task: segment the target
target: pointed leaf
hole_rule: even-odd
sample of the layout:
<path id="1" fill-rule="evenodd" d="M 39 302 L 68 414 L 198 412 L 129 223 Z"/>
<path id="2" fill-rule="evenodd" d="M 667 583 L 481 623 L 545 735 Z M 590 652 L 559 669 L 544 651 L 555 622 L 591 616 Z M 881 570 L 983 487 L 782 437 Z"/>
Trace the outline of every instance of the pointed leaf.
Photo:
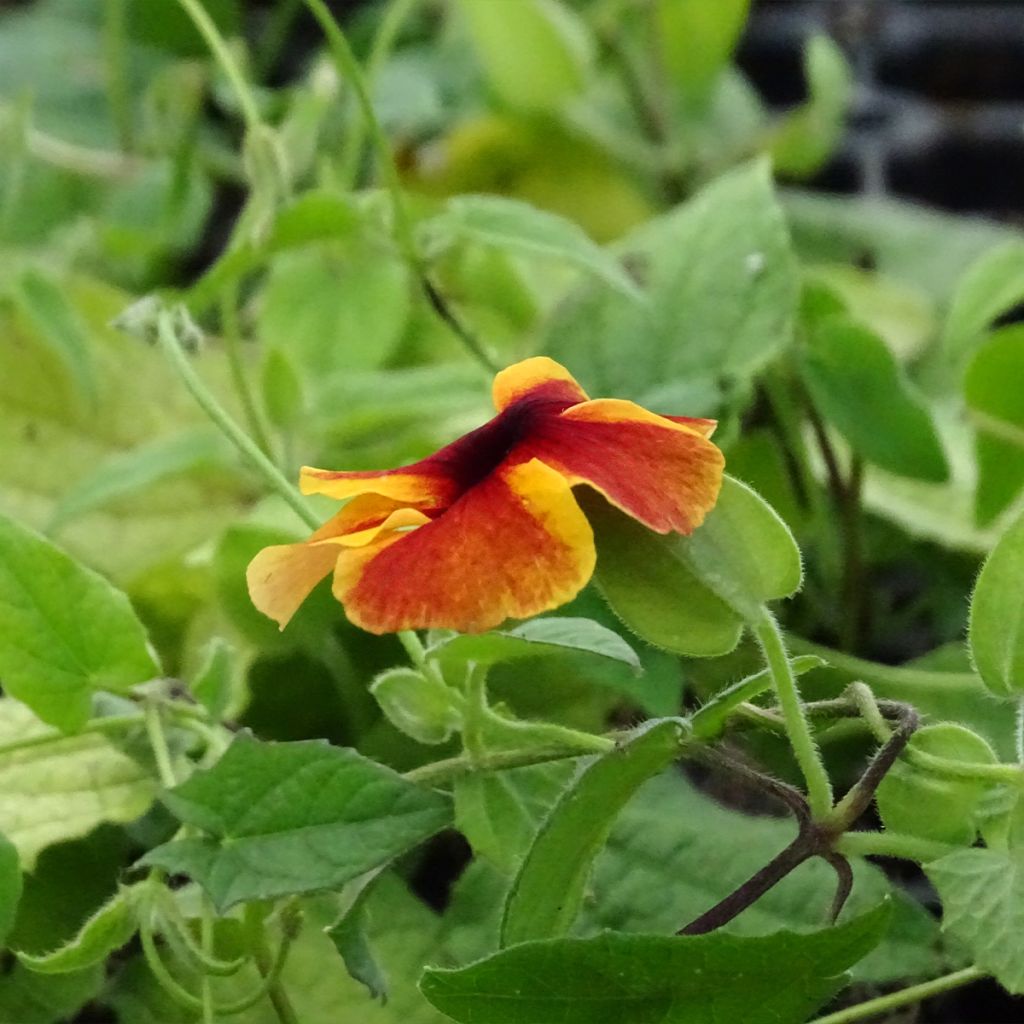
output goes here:
<path id="1" fill-rule="evenodd" d="M 141 625 L 124 594 L 35 533 L 0 514 L 0 617 L 5 625 L 0 640 L 0 676 L 6 691 L 32 708 L 45 721 L 69 733 L 84 724 L 90 713 L 92 695 L 97 689 L 124 690 L 151 678 L 159 671 Z"/>
<path id="2" fill-rule="evenodd" d="M 142 862 L 191 875 L 222 910 L 242 901 L 335 888 L 411 849 L 450 822 L 450 804 L 441 794 L 415 786 L 391 770 L 350 750 L 315 742 L 264 743 L 242 733 L 212 768 L 198 772 L 163 798 L 181 822 L 199 827 L 208 835 L 167 843 L 146 855 Z"/>
<path id="3" fill-rule="evenodd" d="M 559 939 L 525 942 L 459 970 L 428 968 L 420 988 L 431 1003 L 460 1024 L 630 1024 L 706 1024 L 710 1021 L 743 1021 L 749 1024 L 803 1024 L 807 1016 L 845 983 L 843 973 L 877 945 L 886 926 L 890 910 L 887 903 L 847 924 L 809 934 L 782 932 L 757 938 L 722 934 L 670 937 L 608 933 L 589 939 Z"/>

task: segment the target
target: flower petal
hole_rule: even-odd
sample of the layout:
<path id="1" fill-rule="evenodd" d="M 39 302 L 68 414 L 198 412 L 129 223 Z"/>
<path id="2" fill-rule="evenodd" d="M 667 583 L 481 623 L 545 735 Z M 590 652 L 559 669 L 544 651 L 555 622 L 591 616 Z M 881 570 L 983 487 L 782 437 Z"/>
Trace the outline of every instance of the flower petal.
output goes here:
<path id="1" fill-rule="evenodd" d="M 357 546 L 371 542 L 383 531 L 428 522 L 427 517 L 418 511 L 397 506 L 394 500 L 373 495 L 365 495 L 354 499 L 323 525 L 307 541 L 267 547 L 257 554 L 247 567 L 247 581 L 251 599 L 257 608 L 284 628 L 317 584 L 331 572 L 338 557 L 338 545 Z"/>
<path id="2" fill-rule="evenodd" d="M 584 402 L 589 398 L 570 373 L 560 364 L 547 357 L 533 357 L 514 364 L 499 372 L 494 379 L 492 392 L 495 408 L 500 412 L 515 403 L 524 399 L 540 399 L 546 401 L 558 401 L 570 405 Z"/>
<path id="3" fill-rule="evenodd" d="M 305 466 L 301 468 L 299 486 L 303 494 L 323 494 L 335 499 L 343 499 L 358 495 L 371 494 L 392 499 L 403 506 L 425 509 L 440 509 L 446 507 L 458 493 L 458 484 L 435 454 L 417 463 L 391 470 L 339 472 Z"/>
<path id="4" fill-rule="evenodd" d="M 381 534 L 373 544 L 341 552 L 335 572 L 334 591 L 353 623 L 373 633 L 425 628 L 446 628 L 475 633 L 495 627 L 508 618 L 523 618 L 558 606 L 574 597 L 591 577 L 596 559 L 592 532 L 564 477 L 536 459 L 510 467 L 502 467 L 470 489 L 439 518 L 411 532 Z"/>
<path id="5" fill-rule="evenodd" d="M 563 474 L 572 485 L 589 484 L 622 510 L 658 533 L 689 533 L 699 525 L 717 500 L 725 457 L 699 428 L 656 415 L 631 402 L 617 399 L 598 399 L 574 406 L 556 417 L 545 418 L 523 448 L 525 456 L 539 458 Z"/>
<path id="6" fill-rule="evenodd" d="M 712 436 L 718 425 L 718 421 L 713 419 L 668 415 L 664 415 L 660 418 L 667 419 L 678 424 L 690 427 L 706 437 Z"/>

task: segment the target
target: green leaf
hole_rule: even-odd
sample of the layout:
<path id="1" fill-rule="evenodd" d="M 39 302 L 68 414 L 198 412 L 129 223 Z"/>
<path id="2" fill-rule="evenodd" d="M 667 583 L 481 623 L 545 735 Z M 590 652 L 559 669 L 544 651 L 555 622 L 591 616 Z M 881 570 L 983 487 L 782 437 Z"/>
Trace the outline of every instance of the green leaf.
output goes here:
<path id="1" fill-rule="evenodd" d="M 580 92 L 587 79 L 593 57 L 593 44 L 585 24 L 571 9 L 552 0 L 521 0 L 513 5 L 496 5 L 488 0 L 460 0 L 458 6 L 466 22 L 473 47 L 495 94 L 509 107 L 534 112 L 554 112 L 567 99 Z"/>
<path id="2" fill-rule="evenodd" d="M 177 434 L 161 437 L 140 445 L 131 451 L 110 457 L 77 483 L 57 504 L 47 528 L 49 532 L 55 532 L 71 522 L 118 499 L 144 492 L 157 483 L 202 469 L 225 471 L 235 474 L 234 464 L 219 434 L 208 428 L 198 428 Z"/>
<path id="3" fill-rule="evenodd" d="M 810 37 L 806 45 L 804 62 L 809 98 L 804 104 L 784 116 L 773 132 L 770 149 L 776 171 L 783 175 L 798 177 L 811 176 L 824 165 L 842 139 L 845 116 L 853 95 L 853 75 L 841 48 L 826 35 L 816 34 Z"/>
<path id="4" fill-rule="evenodd" d="M 964 396 L 977 432 L 975 441 L 978 466 L 978 482 L 975 497 L 975 510 L 979 523 L 987 524 L 1014 501 L 1024 484 L 1024 400 L 1019 383 L 1024 373 L 1024 328 L 1018 325 L 996 331 L 978 350 L 967 368 L 964 381 Z"/>
<path id="5" fill-rule="evenodd" d="M 4 948 L 4 942 L 14 923 L 22 890 L 22 872 L 17 850 L 14 846 L 4 835 L 0 833 L 0 948 Z"/>
<path id="6" fill-rule="evenodd" d="M 587 514 L 594 526 L 598 552 L 597 582 L 613 609 L 631 629 L 654 644 L 691 656 L 714 656 L 729 652 L 738 641 L 744 620 L 754 619 L 763 603 L 790 595 L 802 585 L 801 556 L 788 528 L 767 503 L 745 484 L 726 476 L 716 505 L 703 524 L 688 537 L 654 534 L 602 501 L 584 498 Z"/>
<path id="7" fill-rule="evenodd" d="M 280 429 L 287 430 L 296 427 L 301 421 L 305 407 L 304 392 L 301 378 L 293 362 L 286 352 L 280 348 L 272 348 L 267 354 L 263 367 L 261 380 L 264 403 L 269 421 Z"/>
<path id="8" fill-rule="evenodd" d="M 1003 313 L 1024 300 L 1024 241 L 1013 240 L 988 250 L 968 268 L 959 282 L 951 300 L 941 342 L 946 357 L 960 367 L 982 333 Z"/>
<path id="9" fill-rule="evenodd" d="M 593 861 L 602 847 L 618 813 L 642 783 L 659 772 L 678 755 L 688 732 L 678 718 L 655 721 L 605 756 L 593 762 L 564 793 L 542 827 L 521 866 L 509 893 L 500 932 L 503 947 L 530 939 L 566 934 L 578 912 Z"/>
<path id="10" fill-rule="evenodd" d="M 882 937 L 890 911 L 886 904 L 846 924 L 807 935 L 783 932 L 761 937 L 741 937 L 725 934 L 667 937 L 608 933 L 589 939 L 558 939 L 526 942 L 459 970 L 427 969 L 420 988 L 432 1004 L 461 1024 L 564 1024 L 705 1024 L 709 1021 L 744 1021 L 750 1024 L 800 1024 L 845 983 L 844 971 L 870 951 Z"/>
<path id="11" fill-rule="evenodd" d="M 453 788 L 456 828 L 463 833 L 476 854 L 483 856 L 505 873 L 510 874 L 518 867 L 539 826 L 565 788 L 575 768 L 575 762 L 571 761 L 520 768 L 497 772 L 477 772 L 457 778 Z"/>
<path id="12" fill-rule="evenodd" d="M 844 316 L 830 317 L 812 327 L 801 357 L 801 373 L 817 407 L 848 441 L 855 452 L 892 473 L 939 483 L 949 477 L 949 468 L 930 413 L 883 341 L 866 327 Z"/>
<path id="13" fill-rule="evenodd" d="M 124 594 L 36 534 L 0 514 L 0 614 L 6 626 L 0 642 L 0 674 L 6 691 L 32 708 L 40 718 L 68 733 L 82 727 L 89 717 L 93 692 L 102 689 L 123 691 L 156 675 L 160 671 L 147 644 L 146 634 Z"/>
<path id="14" fill-rule="evenodd" d="M 791 342 L 799 287 L 798 270 L 767 162 L 759 161 L 724 174 L 676 209 L 645 224 L 617 245 L 617 251 L 645 287 L 649 302 L 640 305 L 596 285 L 579 287 L 552 315 L 545 331 L 543 350 L 571 368 L 590 393 L 621 396 L 664 407 L 681 388 L 701 402 L 655 410 L 693 415 L 714 411 L 722 392 L 753 375 Z"/>
<path id="15" fill-rule="evenodd" d="M 411 301 L 409 270 L 395 255 L 376 250 L 372 245 L 353 239 L 343 246 L 320 245 L 281 252 L 274 257 L 263 296 L 257 325 L 260 339 L 268 350 L 279 349 L 291 358 L 305 384 L 316 385 L 340 372 L 372 369 L 383 365 L 395 351 L 409 314 Z"/>
<path id="16" fill-rule="evenodd" d="M 938 891 L 943 905 L 943 929 L 966 947 L 977 966 L 992 974 L 1012 994 L 1024 994 L 1024 849 L 1018 847 L 1009 850 L 965 849 L 947 855 L 925 866 L 926 873 Z"/>
<path id="17" fill-rule="evenodd" d="M 66 974 L 102 963 L 110 953 L 124 946 L 137 930 L 137 887 L 121 887 L 115 896 L 101 907 L 87 920 L 74 938 L 59 948 L 48 953 L 36 955 L 18 951 L 18 961 L 34 972 L 44 974 Z"/>
<path id="18" fill-rule="evenodd" d="M 39 335 L 63 363 L 80 396 L 92 403 L 96 401 L 96 378 L 88 339 L 82 325 L 65 295 L 49 277 L 34 269 L 26 269 L 19 278 L 15 296 L 18 304 L 37 330 Z"/>
<path id="19" fill-rule="evenodd" d="M 524 257 L 567 264 L 593 275 L 631 299 L 642 300 L 642 294 L 618 260 L 607 250 L 594 243 L 583 230 L 570 220 L 520 201 L 499 196 L 463 195 L 448 199 L 444 212 L 422 226 L 436 244 L 442 244 L 450 239 L 471 241 Z"/>
<path id="20" fill-rule="evenodd" d="M 527 622 L 510 630 L 471 635 L 457 635 L 444 639 L 429 649 L 428 654 L 437 658 L 444 664 L 471 661 L 481 665 L 492 665 L 500 662 L 574 652 L 589 654 L 630 666 L 638 674 L 641 670 L 640 660 L 628 643 L 612 630 L 586 618 L 546 617 Z"/>
<path id="21" fill-rule="evenodd" d="M 450 819 L 450 804 L 440 794 L 417 787 L 389 769 L 352 751 L 317 742 L 264 743 L 242 734 L 212 768 L 198 772 L 163 798 L 181 822 L 202 828 L 207 837 L 172 841 L 147 853 L 142 862 L 189 874 L 200 883 L 221 911 L 239 902 L 337 887 L 403 853 L 442 828 Z"/>
<path id="22" fill-rule="evenodd" d="M 207 645 L 199 667 L 189 684 L 189 691 L 206 709 L 215 720 L 221 720 L 232 703 L 238 686 L 239 665 L 236 649 L 220 637 L 214 637 Z"/>
<path id="23" fill-rule="evenodd" d="M 104 970 L 99 965 L 61 976 L 43 976 L 29 970 L 22 965 L 16 963 L 12 970 L 0 977 L 0 1020 L 28 1024 L 62 1024 L 73 1019 L 81 1008 L 99 995 L 105 980 Z"/>
<path id="24" fill-rule="evenodd" d="M 432 745 L 444 743 L 462 726 L 462 716 L 454 692 L 432 673 L 423 673 L 407 666 L 387 670 L 376 677 L 370 685 L 370 691 L 389 721 L 402 732 L 421 743 Z"/>
<path id="25" fill-rule="evenodd" d="M 978 673 L 989 691 L 1001 697 L 1015 696 L 1024 691 L 1024 588 L 1020 585 L 1024 576 L 1024 516 L 1011 526 L 989 555 L 978 578 L 971 601 L 968 639 L 972 658 Z"/>
<path id="26" fill-rule="evenodd" d="M 578 932 L 587 936 L 605 931 L 671 935 L 731 893 L 779 853 L 797 834 L 793 820 L 745 813 L 722 805 L 689 783 L 680 773 L 668 771 L 646 783 L 623 811 L 596 862 Z M 925 909 L 893 888 L 881 870 L 859 858 L 852 858 L 854 884 L 843 916 L 866 912 L 888 896 L 895 896 L 892 923 L 880 947 L 854 969 L 858 981 L 885 982 L 939 974 L 945 965 L 939 951 L 938 925 Z M 807 933 L 821 927 L 836 890 L 835 872 L 818 858 L 801 865 L 725 927 L 725 931 L 739 935 L 766 935 L 784 928 Z"/>
<path id="27" fill-rule="evenodd" d="M 361 887 L 352 902 L 337 920 L 325 931 L 344 963 L 349 975 L 365 987 L 372 999 L 385 1003 L 388 995 L 388 979 L 374 955 L 367 933 L 367 902 L 373 891 L 374 884 L 381 876 L 378 871 L 368 875 L 364 881 L 353 883 Z"/>
<path id="28" fill-rule="evenodd" d="M 87 834 L 101 822 L 128 822 L 145 813 L 155 795 L 155 782 L 144 769 L 99 734 L 85 734 L 56 738 L 51 742 L 0 754 L 0 829 L 17 848 L 25 870 L 31 870 L 39 851 L 52 844 Z M 52 732 L 27 707 L 8 697 L 0 700 L 0 747 Z"/>
<path id="29" fill-rule="evenodd" d="M 711 5 L 699 0 L 656 0 L 652 11 L 655 33 L 652 37 L 659 44 L 665 68 L 687 101 L 701 100 L 729 60 L 745 23 L 750 0 L 723 0 Z"/>
<path id="30" fill-rule="evenodd" d="M 988 787 L 976 781 L 941 777 L 901 758 L 886 774 L 876 792 L 876 801 L 880 817 L 888 829 L 942 842 L 971 845 L 977 837 L 977 812 Z M 914 733 L 909 742 L 910 748 L 955 761 L 971 763 L 994 764 L 998 760 L 991 747 L 982 737 L 961 725 L 946 722 L 925 726 Z"/>

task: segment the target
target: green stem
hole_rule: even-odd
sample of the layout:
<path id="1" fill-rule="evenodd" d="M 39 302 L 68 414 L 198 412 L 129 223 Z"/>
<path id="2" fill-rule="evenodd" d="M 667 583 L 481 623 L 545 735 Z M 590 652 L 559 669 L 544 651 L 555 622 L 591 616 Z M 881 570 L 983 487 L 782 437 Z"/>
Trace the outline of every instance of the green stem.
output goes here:
<path id="1" fill-rule="evenodd" d="M 475 758 L 463 755 L 428 764 L 405 773 L 405 779 L 420 785 L 434 787 L 443 785 L 456 779 L 476 772 L 499 771 L 591 755 L 595 752 L 589 745 L 584 747 L 563 745 L 548 747 L 532 747 L 515 750 L 492 751 Z M 609 749 L 614 746 L 614 741 L 608 739 Z"/>
<path id="2" fill-rule="evenodd" d="M 157 335 L 160 344 L 187 388 L 207 415 L 240 452 L 261 474 L 269 485 L 312 530 L 320 526 L 319 519 L 306 504 L 301 495 L 231 417 L 203 383 L 190 365 L 174 326 L 174 319 L 169 311 L 161 311 L 158 316 Z"/>
<path id="3" fill-rule="evenodd" d="M 486 753 L 486 746 L 483 736 L 483 726 L 490 710 L 487 703 L 487 666 L 473 664 L 469 670 L 466 685 L 466 699 L 464 704 L 462 737 L 467 756 L 472 763 L 479 763 Z"/>
<path id="4" fill-rule="evenodd" d="M 1015 750 L 1018 763 L 1024 766 L 1024 697 L 1018 698 L 1016 713 L 1015 736 Z"/>
<path id="5" fill-rule="evenodd" d="M 250 435 L 261 452 L 269 459 L 273 459 L 272 447 L 249 383 L 241 352 L 241 333 L 238 316 L 237 301 L 237 287 L 231 285 L 221 294 L 220 305 L 222 335 L 234 388 L 243 412 Z"/>
<path id="6" fill-rule="evenodd" d="M 691 722 L 695 738 L 710 739 L 718 736 L 724 727 L 727 719 L 749 701 L 772 687 L 772 676 L 770 670 L 766 668 L 739 681 L 713 695 L 708 701 L 693 714 Z M 814 656 L 806 656 L 791 659 L 792 672 L 797 676 L 825 664 L 823 660 Z"/>
<path id="7" fill-rule="evenodd" d="M 829 814 L 833 806 L 832 787 L 818 748 L 811 732 L 781 631 L 775 617 L 765 608 L 760 620 L 751 626 L 761 649 L 772 678 L 789 739 L 796 759 L 805 780 L 809 803 L 814 818 L 821 820 Z"/>
<path id="8" fill-rule="evenodd" d="M 203 1024 L 215 1024 L 216 1016 L 213 996 L 212 977 L 209 973 L 204 972 L 201 979 L 200 996 L 202 1004 L 202 1018 Z M 214 936 L 214 923 L 213 918 L 204 898 L 201 925 L 201 947 L 204 959 L 212 955 Z"/>
<path id="9" fill-rule="evenodd" d="M 247 129 L 252 130 L 258 127 L 261 121 L 253 92 L 242 74 L 217 26 L 199 0 L 177 0 L 185 11 L 203 38 L 220 67 L 230 83 L 238 101 Z"/>
<path id="10" fill-rule="evenodd" d="M 1024 771 L 1020 764 L 995 764 L 964 762 L 943 757 L 909 746 L 903 755 L 907 761 L 925 770 L 953 779 L 965 779 L 993 783 L 1002 783 L 1019 787 L 1024 785 Z"/>
<path id="11" fill-rule="evenodd" d="M 175 788 L 177 782 L 168 745 L 164 731 L 159 708 L 155 702 L 150 701 L 146 703 L 144 716 L 147 735 L 156 763 L 160 779 L 163 786 L 168 789 Z"/>
<path id="12" fill-rule="evenodd" d="M 925 863 L 935 860 L 961 847 L 893 832 L 855 831 L 846 833 L 839 837 L 836 843 L 837 852 L 853 856 L 885 856 Z"/>
<path id="13" fill-rule="evenodd" d="M 371 88 L 393 47 L 399 31 L 413 9 L 422 0 L 392 0 L 386 9 L 379 23 L 366 64 L 365 73 L 367 88 Z M 339 162 L 339 179 L 343 188 L 351 189 L 356 186 L 360 162 L 366 137 L 367 123 L 365 116 L 354 120 L 343 146 Z"/>
<path id="14" fill-rule="evenodd" d="M 594 753 L 605 753 L 615 747 L 615 741 L 607 737 L 580 731 L 552 723 L 540 721 L 509 719 L 499 714 L 485 704 L 482 709 L 481 719 L 491 726 L 493 730 L 521 740 L 528 737 L 535 743 L 547 745 L 562 745 Z"/>
<path id="15" fill-rule="evenodd" d="M 809 1024 L 847 1024 L 883 1014 L 988 977 L 988 973 L 972 966 L 917 985 L 866 1001 L 814 1020 Z"/>
<path id="16" fill-rule="evenodd" d="M 127 70 L 127 0 L 104 0 L 103 46 L 108 103 L 116 126 L 121 150 L 131 152 L 134 148 L 131 90 Z"/>
<path id="17" fill-rule="evenodd" d="M 403 255 L 412 267 L 418 270 L 420 265 L 411 222 L 405 206 L 398 170 L 390 144 L 375 113 L 366 77 L 346 37 L 323 0 L 305 0 L 306 5 L 321 26 L 342 79 L 348 82 L 354 93 L 372 143 L 377 153 L 381 171 L 390 194 L 396 239 Z"/>
<path id="18" fill-rule="evenodd" d="M 244 909 L 244 925 L 259 972 L 266 982 L 266 993 L 270 1000 L 281 1024 L 302 1024 L 280 979 L 280 975 L 290 942 L 290 935 L 286 932 L 282 937 L 282 943 L 277 956 L 272 961 L 267 945 L 261 906 L 249 902 Z"/>
<path id="19" fill-rule="evenodd" d="M 152 925 L 147 913 L 141 922 L 139 934 L 144 957 L 156 980 L 175 1002 L 194 1013 L 203 1013 L 203 1001 L 183 987 L 167 968 L 156 946 Z"/>

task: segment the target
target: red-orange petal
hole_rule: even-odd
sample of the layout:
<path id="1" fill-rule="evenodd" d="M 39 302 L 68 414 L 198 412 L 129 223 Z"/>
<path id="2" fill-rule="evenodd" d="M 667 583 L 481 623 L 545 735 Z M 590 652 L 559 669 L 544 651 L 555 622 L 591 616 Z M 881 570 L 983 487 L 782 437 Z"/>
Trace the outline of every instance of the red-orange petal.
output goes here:
<path id="1" fill-rule="evenodd" d="M 667 419 L 675 423 L 689 427 L 706 437 L 712 436 L 718 425 L 718 421 L 713 419 L 668 415 L 663 415 L 662 418 Z"/>
<path id="2" fill-rule="evenodd" d="M 508 367 L 496 374 L 492 388 L 492 396 L 496 410 L 500 412 L 517 402 L 527 399 L 561 402 L 569 405 L 585 402 L 588 396 L 565 367 L 548 357 L 539 356 L 526 359 Z"/>
<path id="3" fill-rule="evenodd" d="M 425 509 L 438 509 L 446 507 L 458 493 L 458 485 L 441 462 L 432 456 L 421 462 L 391 470 L 339 472 L 305 466 L 301 468 L 299 486 L 303 494 L 323 494 L 338 500 L 360 495 L 371 494 L 390 499 L 403 506 Z"/>
<path id="4" fill-rule="evenodd" d="M 656 415 L 631 402 L 617 399 L 598 399 L 572 407 L 556 417 L 545 418 L 523 448 L 525 456 L 539 458 L 563 474 L 572 485 L 589 484 L 618 507 L 656 532 L 689 533 L 701 523 L 718 498 L 724 463 L 722 452 L 696 427 Z"/>
<path id="5" fill-rule="evenodd" d="M 383 531 L 419 524 L 428 521 L 422 513 L 399 506 L 394 500 L 374 495 L 364 495 L 354 499 L 323 525 L 307 541 L 267 547 L 257 554 L 247 567 L 247 583 L 251 599 L 257 608 L 284 628 L 317 584 L 331 572 L 338 558 L 339 546 L 356 546 L 372 542 Z"/>
<path id="6" fill-rule="evenodd" d="M 578 593 L 593 574 L 595 555 L 592 531 L 564 478 L 545 464 L 534 460 L 498 470 L 469 490 L 439 518 L 406 534 L 382 533 L 371 545 L 341 552 L 335 571 L 334 591 L 353 623 L 373 633 L 386 633 L 405 629 L 444 628 L 471 633 L 493 628 L 508 618 L 524 618 L 564 604 Z"/>

